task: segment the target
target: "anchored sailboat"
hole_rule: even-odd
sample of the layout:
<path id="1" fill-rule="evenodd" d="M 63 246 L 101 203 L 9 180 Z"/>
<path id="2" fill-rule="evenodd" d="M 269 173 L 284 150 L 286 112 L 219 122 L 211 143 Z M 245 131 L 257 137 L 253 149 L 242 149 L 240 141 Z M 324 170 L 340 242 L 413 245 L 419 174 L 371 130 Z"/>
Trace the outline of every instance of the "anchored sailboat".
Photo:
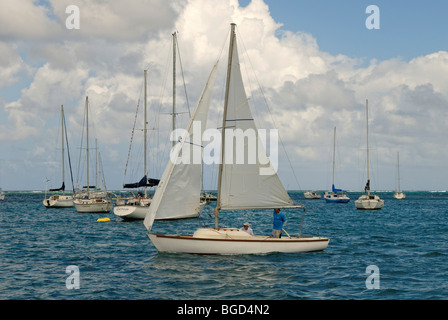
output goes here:
<path id="1" fill-rule="evenodd" d="M 86 97 L 85 111 L 86 135 L 86 176 L 87 184 L 84 190 L 76 194 L 73 201 L 77 212 L 86 213 L 108 213 L 112 208 L 112 202 L 105 191 L 91 191 L 92 187 L 89 180 L 89 124 L 88 122 L 89 118 L 88 113 L 88 97 Z M 95 186 L 93 189 L 97 188 Z"/>
<path id="2" fill-rule="evenodd" d="M 333 157 L 333 164 L 332 185 L 332 191 L 330 192 L 325 192 L 324 199 L 325 197 L 326 202 L 331 203 L 346 203 L 350 201 L 350 199 L 347 195 L 344 190 L 335 188 L 334 182 L 335 166 L 335 159 L 336 137 L 336 126 L 334 129 L 334 136 Z"/>
<path id="3" fill-rule="evenodd" d="M 400 199 L 405 199 L 406 197 L 405 193 L 402 192 L 400 186 L 400 173 L 399 156 L 399 152 L 397 152 L 397 158 L 398 182 L 398 188 L 394 193 L 394 198 L 397 199 L 402 200 Z"/>
<path id="4" fill-rule="evenodd" d="M 144 70 L 144 127 L 143 131 L 144 135 L 144 175 L 138 183 L 123 184 L 123 188 L 144 188 L 144 194 L 139 194 L 138 196 L 127 199 L 118 199 L 113 210 L 114 214 L 124 219 L 144 219 L 146 215 L 152 199 L 149 197 L 147 188 L 150 187 L 157 186 L 159 180 L 155 179 L 148 179 L 147 164 L 147 70 Z"/>
<path id="5" fill-rule="evenodd" d="M 369 169 L 370 165 L 369 154 L 369 144 L 368 133 L 369 135 L 368 126 L 368 100 L 366 100 L 366 125 L 367 135 L 366 133 L 367 141 L 367 182 L 365 188 L 366 194 L 362 195 L 355 201 L 355 205 L 356 209 L 365 210 L 376 210 L 381 209 L 384 205 L 384 200 L 377 195 L 371 194 L 370 189 L 370 180 Z"/>
<path id="6" fill-rule="evenodd" d="M 73 207 L 73 194 L 65 194 L 65 149 L 64 147 L 67 142 L 67 152 L 68 150 L 68 140 L 64 141 L 66 137 L 66 130 L 64 112 L 63 105 L 61 105 L 61 142 L 62 156 L 61 160 L 62 174 L 62 185 L 60 188 L 50 189 L 48 191 L 51 192 L 57 192 L 62 191 L 62 194 L 57 194 L 57 193 L 50 195 L 47 199 L 47 191 L 47 189 L 45 193 L 45 197 L 43 201 L 43 205 L 47 208 L 58 208 Z M 73 178 L 72 183 L 73 185 Z M 69 159 L 70 162 L 70 156 Z"/>
<path id="7" fill-rule="evenodd" d="M 179 190 L 179 193 L 188 192 L 181 183 L 182 179 L 172 179 L 181 174 L 180 170 L 174 175 L 175 166 L 171 160 L 167 166 L 155 194 L 144 223 L 148 231 L 148 237 L 160 252 L 169 252 L 205 254 L 253 254 L 275 252 L 300 252 L 324 250 L 328 245 L 330 239 L 321 237 L 292 237 L 272 238 L 268 236 L 253 236 L 234 228 L 219 228 L 219 211 L 226 210 L 270 209 L 277 208 L 290 209 L 304 208 L 304 205 L 294 205 L 270 162 L 263 166 L 258 158 L 255 164 L 229 162 L 225 161 L 227 152 L 235 155 L 235 144 L 225 145 L 225 131 L 234 128 L 244 130 L 255 130 L 257 142 L 259 138 L 244 88 L 239 63 L 235 31 L 235 24 L 231 24 L 231 31 L 223 119 L 223 129 L 221 145 L 221 161 L 219 169 L 217 206 L 214 211 L 215 219 L 215 228 L 200 228 L 192 235 L 166 235 L 150 233 L 154 220 L 171 208 L 165 205 L 171 200 L 169 190 Z M 186 145 L 198 148 L 202 145 L 189 140 L 193 121 L 198 119 L 209 106 L 212 84 L 216 70 L 215 65 L 194 112 L 187 129 L 187 133 L 176 147 L 173 153 L 179 157 L 181 149 Z M 200 199 L 199 193 L 195 191 L 184 202 L 172 201 L 177 204 L 176 209 L 181 214 L 195 210 L 199 207 Z M 260 169 L 270 170 L 270 175 L 260 175 Z M 195 165 L 185 165 L 185 170 L 195 170 Z M 249 146 L 245 145 L 245 153 Z M 199 178 L 196 185 L 200 186 Z"/>

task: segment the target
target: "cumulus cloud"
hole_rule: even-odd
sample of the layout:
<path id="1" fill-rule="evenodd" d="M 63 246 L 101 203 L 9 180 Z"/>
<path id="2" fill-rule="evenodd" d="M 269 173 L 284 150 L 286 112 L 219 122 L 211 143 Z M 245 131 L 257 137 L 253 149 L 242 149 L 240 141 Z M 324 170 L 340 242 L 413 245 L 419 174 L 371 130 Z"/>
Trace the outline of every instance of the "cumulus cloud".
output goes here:
<path id="1" fill-rule="evenodd" d="M 149 104 L 152 111 L 170 112 L 170 73 L 165 71 L 170 64 L 171 33 L 177 31 L 190 107 L 194 104 L 217 57 L 227 51 L 225 42 L 231 22 L 237 23 L 242 71 L 250 70 L 244 78 L 254 114 L 260 118 L 260 125 L 275 122 L 297 173 L 301 177 L 300 188 L 327 188 L 321 173 L 331 146 L 333 127 L 337 126 L 343 171 L 349 172 L 346 179 L 347 188 L 362 188 L 364 184 L 354 179 L 354 171 L 358 170 L 365 137 L 365 100 L 369 98 L 372 139 L 386 176 L 380 188 L 390 188 L 395 182 L 389 179 L 396 160 L 396 151 L 400 150 L 404 176 L 406 165 L 424 166 L 429 158 L 433 166 L 443 166 L 442 161 L 448 154 L 443 145 L 448 116 L 448 84 L 445 80 L 448 69 L 448 52 L 441 51 L 414 58 L 408 62 L 397 58 L 384 61 L 373 60 L 366 63 L 345 55 L 332 55 L 322 51 L 312 34 L 282 30 L 281 22 L 273 19 L 266 4 L 261 0 L 253 0 L 247 7 L 241 7 L 237 0 L 188 0 L 76 1 L 81 19 L 79 31 L 65 29 L 66 7 L 74 2 L 69 0 L 25 1 L 0 1 L 0 90 L 9 90 L 15 83 L 26 82 L 21 88 L 17 98 L 0 99 L 2 113 L 8 120 L 0 122 L 0 141 L 45 141 L 45 135 L 58 130 L 56 118 L 60 104 L 67 105 L 66 113 L 73 136 L 77 137 L 81 129 L 85 97 L 90 96 L 96 135 L 103 149 L 103 159 L 111 176 L 124 167 L 137 101 L 141 99 L 143 68 L 149 68 Z M 223 89 L 215 89 L 217 94 L 213 104 L 219 109 L 211 112 L 212 122 L 217 123 Z M 158 116 L 159 127 L 169 133 L 170 121 L 168 116 Z M 29 146 L 31 155 L 46 161 L 41 146 Z M 114 188 L 120 187 L 122 177 L 108 177 Z M 266 99 L 270 110 L 253 105 Z M 185 98 L 179 96 L 179 107 L 185 109 Z M 184 91 L 179 77 L 177 92 Z M 287 181 L 288 186 L 297 187 L 294 181 Z"/>

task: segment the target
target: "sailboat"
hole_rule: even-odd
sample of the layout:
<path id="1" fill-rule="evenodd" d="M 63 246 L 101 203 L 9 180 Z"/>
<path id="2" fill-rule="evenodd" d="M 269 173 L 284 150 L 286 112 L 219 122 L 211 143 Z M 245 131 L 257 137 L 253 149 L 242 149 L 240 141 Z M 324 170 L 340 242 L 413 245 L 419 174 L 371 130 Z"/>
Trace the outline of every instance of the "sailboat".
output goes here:
<path id="1" fill-rule="evenodd" d="M 156 186 L 160 180 L 154 179 L 148 179 L 147 164 L 147 70 L 144 70 L 144 127 L 143 131 L 144 135 L 144 175 L 138 183 L 123 184 L 123 188 L 144 188 L 144 194 L 138 193 L 138 195 L 129 199 L 119 199 L 118 198 L 113 210 L 114 214 L 124 219 L 144 219 L 146 215 L 152 199 L 148 195 L 148 187 Z"/>
<path id="2" fill-rule="evenodd" d="M 170 160 L 163 174 L 144 222 L 148 231 L 147 235 L 159 252 L 207 254 L 257 254 L 273 252 L 302 252 L 323 250 L 328 247 L 329 239 L 322 237 L 300 237 L 289 237 L 273 238 L 269 236 L 253 236 L 236 228 L 219 228 L 219 214 L 220 210 L 285 209 L 303 209 L 304 205 L 294 205 L 270 162 L 263 167 L 258 158 L 255 164 L 240 164 L 233 161 L 224 163 L 227 152 L 232 152 L 235 156 L 235 150 L 226 150 L 230 147 L 225 142 L 225 131 L 232 128 L 244 130 L 250 129 L 255 131 L 258 140 L 258 133 L 252 116 L 243 84 L 239 62 L 235 30 L 236 25 L 231 23 L 231 31 L 222 129 L 221 140 L 221 161 L 219 167 L 217 204 L 214 210 L 215 222 L 215 228 L 201 228 L 195 231 L 193 235 L 185 235 L 175 234 L 171 235 L 155 234 L 151 233 L 151 228 L 156 217 L 170 209 L 169 204 L 177 204 L 174 210 L 178 210 L 180 214 L 199 207 L 200 199 L 200 194 L 196 192 L 185 198 L 183 202 L 171 201 L 172 190 L 189 193 L 189 189 L 183 189 L 182 180 L 174 178 L 181 176 L 182 171 L 178 170 L 176 176 L 174 176 L 176 166 Z M 199 117 L 204 113 L 203 109 L 208 109 L 214 76 L 216 72 L 216 64 L 204 89 L 187 128 L 187 133 L 177 145 L 174 154 L 179 155 L 184 145 L 201 148 L 201 143 L 197 144 L 189 140 L 192 124 Z M 260 175 L 260 169 L 270 170 L 270 175 Z M 185 165 L 186 171 L 195 170 L 195 165 Z M 199 178 L 196 186 L 200 186 Z"/>
<path id="3" fill-rule="evenodd" d="M 384 205 L 384 200 L 377 195 L 370 193 L 370 183 L 369 168 L 370 164 L 369 155 L 369 144 L 368 133 L 369 135 L 368 126 L 368 101 L 366 98 L 366 128 L 367 132 L 366 136 L 367 146 L 367 182 L 364 191 L 367 193 L 362 195 L 355 202 L 356 209 L 365 210 L 377 210 L 381 209 Z"/>
<path id="4" fill-rule="evenodd" d="M 346 203 L 350 201 L 350 199 L 347 195 L 344 190 L 335 188 L 334 182 L 335 166 L 335 159 L 336 137 L 336 127 L 334 127 L 334 134 L 333 155 L 333 163 L 332 184 L 332 191 L 330 192 L 325 192 L 324 197 L 327 203 Z"/>
<path id="5" fill-rule="evenodd" d="M 0 200 L 4 200 L 5 198 L 5 194 L 1 188 L 0 189 Z"/>
<path id="6" fill-rule="evenodd" d="M 81 213 L 108 213 L 112 208 L 112 201 L 108 197 L 107 192 L 102 191 L 90 190 L 97 188 L 90 186 L 89 175 L 89 126 L 88 119 L 89 121 L 88 112 L 88 97 L 86 97 L 85 109 L 86 137 L 86 176 L 87 182 L 86 189 L 76 194 L 73 202 L 77 211 Z"/>
<path id="7" fill-rule="evenodd" d="M 400 188 L 400 173 L 399 156 L 399 152 L 397 152 L 397 157 L 398 175 L 398 191 L 397 189 L 394 193 L 394 198 L 397 199 L 405 199 L 406 197 L 405 193 L 402 192 Z"/>
<path id="8" fill-rule="evenodd" d="M 62 187 L 54 189 L 49 189 L 48 191 L 55 192 L 62 191 L 62 194 L 52 194 L 47 198 L 47 190 L 45 193 L 45 197 L 43 201 L 43 205 L 47 208 L 60 208 L 73 207 L 73 194 L 65 194 L 65 152 L 64 148 L 66 141 L 64 141 L 65 137 L 66 130 L 64 112 L 63 105 L 61 105 L 61 135 L 62 165 Z M 67 142 L 67 148 L 68 146 L 68 140 Z"/>
<path id="9" fill-rule="evenodd" d="M 321 199 L 321 194 L 319 192 L 315 191 L 306 191 L 308 192 L 304 192 L 304 195 L 306 199 Z"/>

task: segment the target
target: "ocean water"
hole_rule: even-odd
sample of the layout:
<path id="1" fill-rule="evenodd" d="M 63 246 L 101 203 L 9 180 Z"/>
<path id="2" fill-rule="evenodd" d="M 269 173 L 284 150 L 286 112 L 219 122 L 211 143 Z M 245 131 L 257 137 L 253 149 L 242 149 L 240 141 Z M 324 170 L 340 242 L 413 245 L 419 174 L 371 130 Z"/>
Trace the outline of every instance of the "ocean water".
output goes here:
<path id="1" fill-rule="evenodd" d="M 443 300 L 448 299 L 448 192 L 408 192 L 405 201 L 394 200 L 391 193 L 380 193 L 385 200 L 385 207 L 379 211 L 357 211 L 353 205 L 358 194 L 350 193 L 351 201 L 347 204 L 328 204 L 323 200 L 307 200 L 301 192 L 290 192 L 293 199 L 306 205 L 306 213 L 302 231 L 302 235 L 317 235 L 329 237 L 331 242 L 325 251 L 299 254 L 278 254 L 235 256 L 209 256 L 182 254 L 159 254 L 147 237 L 142 221 L 124 221 L 112 214 L 81 214 L 72 209 L 47 209 L 42 205 L 43 193 L 7 193 L 5 201 L 0 203 L 0 299 L 5 300 L 143 300 L 217 300 L 238 299 L 261 300 L 418 300 L 422 299 Z M 256 234 L 271 233 L 272 213 L 268 210 L 260 212 L 232 212 L 221 214 L 221 226 L 239 227 L 246 221 L 250 222 Z M 191 233 L 198 227 L 213 226 L 212 205 L 206 207 L 200 219 L 155 223 L 153 232 L 176 233 Z M 287 232 L 292 235 L 298 234 L 302 211 L 287 211 Z M 73 288 L 67 280 L 74 275 L 66 270 L 74 265 L 79 271 L 79 288 Z M 97 218 L 109 217 L 111 222 L 97 222 Z"/>

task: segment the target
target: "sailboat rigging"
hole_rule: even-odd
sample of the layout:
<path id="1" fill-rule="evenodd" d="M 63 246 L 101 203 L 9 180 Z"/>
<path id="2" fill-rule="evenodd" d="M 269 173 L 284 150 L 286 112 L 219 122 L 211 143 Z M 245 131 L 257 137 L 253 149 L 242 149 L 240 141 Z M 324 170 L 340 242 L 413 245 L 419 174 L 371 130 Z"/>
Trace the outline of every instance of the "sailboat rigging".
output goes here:
<path id="1" fill-rule="evenodd" d="M 88 213 L 108 213 L 112 208 L 112 202 L 109 198 L 108 191 L 99 191 L 97 190 L 91 191 L 90 189 L 94 188 L 96 189 L 96 185 L 91 187 L 90 183 L 89 170 L 90 163 L 89 154 L 90 150 L 89 145 L 89 107 L 88 97 L 86 97 L 85 110 L 86 139 L 86 179 L 87 184 L 84 188 L 84 190 L 80 190 L 75 196 L 73 201 L 77 212 Z M 97 151 L 95 147 L 96 153 Z"/>
<path id="2" fill-rule="evenodd" d="M 324 199 L 325 197 L 326 202 L 331 203 L 346 203 L 350 201 L 350 198 L 349 198 L 344 190 L 335 188 L 334 182 L 335 170 L 335 160 L 336 138 L 336 127 L 334 127 L 334 131 L 333 152 L 333 160 L 332 181 L 332 191 L 330 192 L 325 192 Z"/>
<path id="3" fill-rule="evenodd" d="M 406 197 L 405 193 L 401 191 L 400 184 L 400 167 L 399 152 L 397 152 L 397 161 L 398 181 L 398 189 L 395 190 L 394 194 L 394 198 L 397 199 L 402 200 L 400 199 L 405 199 Z"/>
<path id="4" fill-rule="evenodd" d="M 243 84 L 239 62 L 235 29 L 236 25 L 232 23 L 227 71 L 225 99 L 224 105 L 221 148 L 221 160 L 218 179 L 218 194 L 216 208 L 214 209 L 215 223 L 215 228 L 200 228 L 192 235 L 170 235 L 154 234 L 150 232 L 155 219 L 169 209 L 162 205 L 169 200 L 169 189 L 182 190 L 181 180 L 175 178 L 180 174 L 174 175 L 175 166 L 172 160 L 168 163 L 147 215 L 144 220 L 144 224 L 148 231 L 148 237 L 157 249 L 162 252 L 168 252 L 206 254 L 253 254 L 273 252 L 303 252 L 324 250 L 328 245 L 330 239 L 322 237 L 292 237 L 272 238 L 268 236 L 253 236 L 234 228 L 219 228 L 219 215 L 221 210 L 269 209 L 277 208 L 290 209 L 305 207 L 293 203 L 270 162 L 266 165 L 271 169 L 271 175 L 260 175 L 261 164 L 259 160 L 254 164 L 229 163 L 225 162 L 226 151 L 235 154 L 235 150 L 226 150 L 225 133 L 230 127 L 244 130 L 249 129 L 256 129 Z M 186 145 L 194 147 L 189 138 L 193 121 L 207 113 L 210 103 L 210 97 L 216 70 L 215 64 L 191 118 L 184 137 L 176 146 L 175 154 L 179 155 L 182 148 Z M 179 204 L 175 210 L 184 211 L 199 206 L 200 194 L 196 192 L 189 195 L 183 203 L 175 202 Z M 189 164 L 185 169 L 194 170 L 194 165 Z M 200 179 L 196 184 L 200 186 Z"/>
<path id="5" fill-rule="evenodd" d="M 43 201 L 43 205 L 47 208 L 58 208 L 73 207 L 73 194 L 66 194 L 65 189 L 65 150 L 64 146 L 67 145 L 68 158 L 70 166 L 70 172 L 72 179 L 72 186 L 73 184 L 73 179 L 72 175 L 70 159 L 70 155 L 68 147 L 68 141 L 66 133 L 66 129 L 64 111 L 63 105 L 61 105 L 61 150 L 62 150 L 61 154 L 62 180 L 62 184 L 60 188 L 54 188 L 48 190 L 50 192 L 57 192 L 62 191 L 62 194 L 55 193 L 51 195 L 47 199 L 47 189 L 45 192 L 45 196 Z"/>
<path id="6" fill-rule="evenodd" d="M 149 197 L 147 188 L 150 187 L 157 186 L 160 180 L 149 178 L 148 180 L 147 159 L 147 70 L 144 70 L 144 127 L 143 131 L 144 139 L 144 175 L 139 182 L 124 184 L 122 188 L 144 188 L 144 194 L 139 194 L 135 197 L 128 199 L 124 199 L 118 198 L 114 210 L 114 214 L 124 219 L 144 219 L 152 199 Z"/>
<path id="7" fill-rule="evenodd" d="M 384 205 L 384 200 L 379 197 L 379 196 L 375 194 L 371 194 L 370 189 L 370 173 L 369 166 L 370 168 L 369 145 L 368 114 L 368 101 L 366 98 L 366 132 L 367 154 L 367 182 L 364 191 L 367 194 L 362 195 L 355 201 L 355 205 L 356 209 L 363 210 L 377 210 L 381 209 Z"/>

